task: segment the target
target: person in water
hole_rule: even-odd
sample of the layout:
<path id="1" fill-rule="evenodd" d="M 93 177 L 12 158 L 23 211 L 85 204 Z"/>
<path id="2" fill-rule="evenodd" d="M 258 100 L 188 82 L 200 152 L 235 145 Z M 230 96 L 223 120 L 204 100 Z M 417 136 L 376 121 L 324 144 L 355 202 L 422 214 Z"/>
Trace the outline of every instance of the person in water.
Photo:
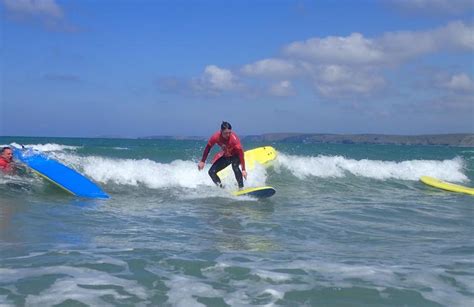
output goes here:
<path id="1" fill-rule="evenodd" d="M 238 136 L 233 132 L 231 124 L 227 122 L 222 122 L 220 131 L 218 131 L 211 136 L 204 150 L 202 158 L 198 165 L 198 169 L 201 170 L 204 168 L 205 162 L 212 147 L 217 144 L 221 147 L 222 151 L 217 154 L 213 161 L 213 164 L 208 173 L 215 184 L 222 187 L 221 181 L 217 173 L 226 167 L 231 164 L 240 190 L 243 186 L 243 178 L 247 179 L 247 173 L 245 169 L 244 151 Z M 241 172 L 239 165 L 243 168 Z"/>
<path id="2" fill-rule="evenodd" d="M 3 147 L 0 152 L 0 171 L 1 171 L 6 174 L 12 174 L 14 170 L 13 165 L 13 152 L 11 148 L 9 147 Z"/>

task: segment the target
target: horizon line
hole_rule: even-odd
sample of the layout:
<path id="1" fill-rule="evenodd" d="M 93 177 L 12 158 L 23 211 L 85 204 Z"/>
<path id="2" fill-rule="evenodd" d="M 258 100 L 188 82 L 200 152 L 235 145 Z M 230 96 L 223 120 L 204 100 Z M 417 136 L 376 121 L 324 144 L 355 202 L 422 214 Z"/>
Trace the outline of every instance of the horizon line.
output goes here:
<path id="1" fill-rule="evenodd" d="M 269 133 L 251 134 L 240 134 L 241 137 L 261 136 L 268 135 L 280 135 L 284 134 L 301 135 L 350 135 L 354 136 L 361 135 L 370 135 L 393 136 L 402 136 L 406 137 L 415 136 L 430 136 L 453 135 L 474 135 L 474 132 L 461 132 L 439 133 L 411 134 L 400 134 L 378 133 L 331 133 L 309 132 L 267 132 Z M 15 135 L 0 135 L 0 137 L 12 138 L 16 137 L 21 138 L 80 138 L 103 139 L 135 139 L 158 138 L 206 138 L 209 136 L 197 135 L 168 135 L 165 134 L 161 135 L 156 135 L 134 136 L 108 135 L 86 136 L 49 136 L 45 135 L 37 136 Z"/>

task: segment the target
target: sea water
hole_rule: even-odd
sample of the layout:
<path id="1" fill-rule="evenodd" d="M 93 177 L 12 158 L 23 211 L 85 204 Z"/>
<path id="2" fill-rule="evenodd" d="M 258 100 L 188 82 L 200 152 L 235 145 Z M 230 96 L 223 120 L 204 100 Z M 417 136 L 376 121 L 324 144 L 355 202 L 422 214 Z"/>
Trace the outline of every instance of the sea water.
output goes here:
<path id="1" fill-rule="evenodd" d="M 474 187 L 474 149 L 432 146 L 344 145 L 290 143 L 243 143 L 246 149 L 267 145 L 275 147 L 280 154 L 269 168 L 258 167 L 249 171 L 246 186 L 271 185 L 278 191 L 272 198 L 262 200 L 232 196 L 230 192 L 237 187 L 232 175 L 224 179 L 225 189 L 215 188 L 206 172 L 196 168 L 206 141 L 51 138 L 3 138 L 0 144 L 20 144 L 40 150 L 84 174 L 99 184 L 112 197 L 107 200 L 78 199 L 34 174 L 0 176 L 0 305 L 5 306 L 108 306 L 247 306 L 251 305 L 284 306 L 472 306 L 474 302 L 474 197 L 430 188 L 419 182 L 419 176 L 426 175 Z"/>

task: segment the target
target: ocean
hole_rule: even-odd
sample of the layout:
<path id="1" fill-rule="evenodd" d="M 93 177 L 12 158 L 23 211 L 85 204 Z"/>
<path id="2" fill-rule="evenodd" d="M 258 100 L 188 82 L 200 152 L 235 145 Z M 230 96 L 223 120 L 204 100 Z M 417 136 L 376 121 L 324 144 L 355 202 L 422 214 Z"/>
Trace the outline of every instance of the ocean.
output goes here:
<path id="1" fill-rule="evenodd" d="M 0 137 L 0 144 L 21 144 L 41 150 L 84 174 L 99 184 L 112 197 L 107 200 L 91 200 L 75 198 L 43 179 L 30 174 L 19 176 L 0 176 L 0 306 L 7 306 L 269 306 L 474 306 L 474 197 L 430 188 L 419 182 L 419 176 L 426 175 L 474 187 L 474 149 L 437 146 L 417 146 L 281 143 L 244 143 L 245 150 L 269 144 L 278 150 L 278 157 L 269 168 L 258 167 L 248 173 L 247 186 L 272 185 L 277 191 L 273 197 L 261 200 L 232 196 L 229 192 L 237 187 L 233 175 L 224 179 L 225 189 L 215 187 L 205 171 L 199 172 L 196 166 L 207 141 L 165 140 Z"/>

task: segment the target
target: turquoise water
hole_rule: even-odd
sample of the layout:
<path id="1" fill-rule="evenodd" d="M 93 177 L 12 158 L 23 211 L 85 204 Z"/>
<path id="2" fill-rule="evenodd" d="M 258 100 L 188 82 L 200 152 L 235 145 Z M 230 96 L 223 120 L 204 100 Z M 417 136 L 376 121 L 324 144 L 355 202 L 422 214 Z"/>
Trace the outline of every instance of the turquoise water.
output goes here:
<path id="1" fill-rule="evenodd" d="M 3 138 L 0 144 L 23 144 L 43 151 L 83 173 L 101 185 L 112 199 L 100 201 L 77 199 L 40 178 L 33 176 L 0 176 L 0 305 L 13 306 L 84 306 L 122 305 L 127 306 L 226 306 L 271 305 L 296 306 L 472 306 L 474 299 L 474 197 L 432 189 L 417 181 L 422 174 L 474 187 L 474 148 L 409 146 L 300 144 L 280 143 L 266 144 L 244 143 L 245 149 L 272 144 L 280 153 L 271 168 L 250 170 L 246 186 L 271 185 L 277 189 L 277 194 L 268 200 L 232 197 L 229 192 L 236 186 L 232 175 L 224 180 L 227 191 L 215 188 L 205 172 L 198 172 L 196 166 L 206 141 L 179 141 L 41 138 Z"/>

